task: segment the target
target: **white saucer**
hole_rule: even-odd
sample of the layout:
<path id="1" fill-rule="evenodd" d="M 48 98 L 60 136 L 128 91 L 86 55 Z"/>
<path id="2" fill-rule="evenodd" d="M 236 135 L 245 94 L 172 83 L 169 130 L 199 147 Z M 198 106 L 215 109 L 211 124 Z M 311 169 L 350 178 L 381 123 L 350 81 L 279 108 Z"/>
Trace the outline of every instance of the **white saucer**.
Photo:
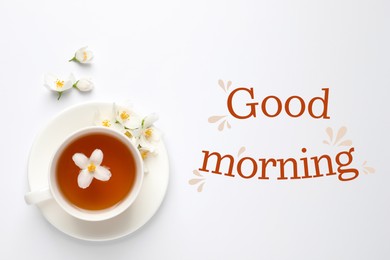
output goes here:
<path id="1" fill-rule="evenodd" d="M 88 222 L 74 218 L 59 207 L 59 205 L 53 200 L 46 201 L 37 205 L 46 219 L 54 226 L 61 231 L 68 235 L 79 239 L 91 241 L 104 241 L 116 239 L 131 234 L 148 222 L 155 213 L 161 204 L 165 195 L 167 189 L 169 177 L 169 169 L 168 156 L 162 139 L 157 149 L 159 153 L 154 157 L 149 159 L 147 166 L 149 171 L 145 174 L 141 190 L 136 200 L 132 206 L 124 212 L 112 219 L 98 222 Z M 36 138 L 30 152 L 28 167 L 28 178 L 29 186 L 31 191 L 40 189 L 48 186 L 48 177 L 49 161 L 56 149 L 66 136 L 79 129 L 88 126 L 93 125 L 94 118 L 97 112 L 111 111 L 113 103 L 103 102 L 90 102 L 75 106 L 64 111 L 51 121 Z"/>

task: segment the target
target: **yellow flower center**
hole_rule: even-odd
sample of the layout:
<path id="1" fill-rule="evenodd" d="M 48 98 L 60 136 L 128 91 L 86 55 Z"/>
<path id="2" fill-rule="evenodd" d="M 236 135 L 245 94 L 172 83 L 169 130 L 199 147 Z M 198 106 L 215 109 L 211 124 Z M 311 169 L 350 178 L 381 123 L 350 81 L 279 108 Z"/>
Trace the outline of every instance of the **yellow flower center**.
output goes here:
<path id="1" fill-rule="evenodd" d="M 132 134 L 128 131 L 127 130 L 124 134 L 129 138 L 133 137 L 132 136 Z"/>
<path id="2" fill-rule="evenodd" d="M 145 150 L 141 151 L 140 152 L 142 159 L 144 159 L 148 156 L 149 152 Z"/>
<path id="3" fill-rule="evenodd" d="M 88 168 L 88 172 L 92 173 L 93 172 L 96 170 L 96 167 L 92 162 L 88 165 L 87 170 Z"/>
<path id="4" fill-rule="evenodd" d="M 123 120 L 127 120 L 130 116 L 127 112 L 123 111 L 120 115 L 120 118 Z"/>
<path id="5" fill-rule="evenodd" d="M 144 134 L 146 138 L 150 138 L 152 136 L 153 132 L 154 131 L 150 128 L 147 128 L 144 133 Z"/>
<path id="6" fill-rule="evenodd" d="M 62 79 L 62 81 L 58 79 L 57 79 L 55 83 L 56 83 L 56 87 L 58 88 L 62 88 L 64 86 L 64 82 Z"/>
<path id="7" fill-rule="evenodd" d="M 83 61 L 85 62 L 87 60 L 88 56 L 86 51 L 84 51 L 83 54 Z"/>
<path id="8" fill-rule="evenodd" d="M 111 126 L 111 124 L 109 120 L 103 120 L 102 122 L 102 126 L 109 127 Z"/>

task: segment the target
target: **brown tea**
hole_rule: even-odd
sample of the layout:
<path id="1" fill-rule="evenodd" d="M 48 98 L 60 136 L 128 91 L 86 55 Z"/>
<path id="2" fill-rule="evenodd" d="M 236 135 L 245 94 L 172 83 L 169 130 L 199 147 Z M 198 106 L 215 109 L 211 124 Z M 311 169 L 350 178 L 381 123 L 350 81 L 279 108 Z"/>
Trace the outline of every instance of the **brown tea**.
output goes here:
<path id="1" fill-rule="evenodd" d="M 104 133 L 94 133 L 82 136 L 74 140 L 65 147 L 58 160 L 56 168 L 56 177 L 59 188 L 64 196 L 69 202 L 77 207 L 88 210 L 102 210 L 114 206 L 125 198 L 129 193 L 133 186 L 135 180 L 136 168 L 135 160 L 131 151 L 128 147 L 115 137 Z M 102 181 L 94 179 L 88 188 L 84 189 L 80 188 L 77 181 L 80 169 L 72 160 L 72 156 L 76 153 L 82 153 L 89 158 L 91 154 L 95 149 L 99 149 L 103 151 L 103 159 L 101 166 L 108 167 L 112 175 L 108 181 Z"/>

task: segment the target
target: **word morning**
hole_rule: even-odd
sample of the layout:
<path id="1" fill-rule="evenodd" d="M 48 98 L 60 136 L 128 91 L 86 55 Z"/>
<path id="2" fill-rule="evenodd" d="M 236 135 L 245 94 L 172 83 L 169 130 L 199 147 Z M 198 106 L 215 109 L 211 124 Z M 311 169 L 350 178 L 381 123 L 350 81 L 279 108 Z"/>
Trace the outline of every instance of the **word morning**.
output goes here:
<path id="1" fill-rule="evenodd" d="M 358 177 L 359 172 L 356 168 L 352 167 L 354 147 L 346 151 L 342 151 L 334 156 L 325 154 L 318 156 L 305 156 L 306 148 L 301 149 L 302 155 L 299 159 L 289 158 L 255 158 L 247 156 L 239 159 L 230 154 L 221 154 L 217 152 L 212 152 L 205 150 L 201 151 L 204 155 L 202 167 L 198 169 L 199 171 L 208 172 L 229 177 L 240 177 L 244 179 L 248 179 L 255 178 L 261 180 L 268 180 L 271 178 L 278 180 L 292 180 L 314 178 L 329 176 L 338 176 L 339 181 L 349 181 Z"/>

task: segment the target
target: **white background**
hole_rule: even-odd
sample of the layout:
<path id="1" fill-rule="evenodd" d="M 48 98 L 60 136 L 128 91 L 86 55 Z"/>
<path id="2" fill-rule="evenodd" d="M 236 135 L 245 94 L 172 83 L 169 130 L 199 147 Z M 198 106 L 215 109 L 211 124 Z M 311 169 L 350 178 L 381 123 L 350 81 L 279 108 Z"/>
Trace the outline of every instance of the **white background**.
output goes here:
<path id="1" fill-rule="evenodd" d="M 125 1 L 2 1 L 0 5 L 0 27 L 1 143 L 0 221 L 1 229 L 0 258 L 5 259 L 306 259 L 390 259 L 389 237 L 390 233 L 388 152 L 390 67 L 389 2 L 384 0 L 350 1 Z M 129 99 L 137 106 L 160 115 L 158 126 L 163 132 L 170 159 L 171 171 L 169 187 L 165 200 L 158 212 L 142 229 L 123 239 L 102 243 L 79 241 L 58 231 L 47 222 L 36 207 L 24 205 L 23 194 L 28 191 L 27 170 L 28 154 L 34 138 L 49 120 L 66 108 L 90 100 L 120 101 Z M 326 153 L 330 148 L 322 143 L 328 126 L 336 130 L 343 126 L 348 128 L 347 139 L 351 139 L 356 150 L 354 163 L 357 168 L 365 161 L 377 171 L 372 174 L 362 174 L 352 182 L 340 182 L 334 176 L 302 181 L 268 181 L 246 180 L 207 174 L 203 193 L 187 183 L 193 176 L 192 171 L 201 167 L 203 149 L 234 154 L 243 146 L 247 148 L 246 154 L 254 157 L 299 158 L 301 148 L 306 146 L 313 156 Z M 271 120 L 261 117 L 241 121 L 230 118 L 232 129 L 219 132 L 216 125 L 206 122 L 209 116 L 226 114 L 225 95 L 218 85 L 218 79 L 231 80 L 234 86 L 254 87 L 258 101 L 269 95 L 276 95 L 283 99 L 296 94 L 307 100 L 322 93 L 321 88 L 330 87 L 329 120 L 314 120 L 307 116 L 295 119 L 282 116 Z M 93 92 L 83 94 L 73 90 L 64 94 L 60 101 L 43 86 L 43 75 L 46 71 L 64 75 L 72 72 L 78 77 L 91 77 L 97 86 Z M 85 67 L 67 62 L 76 50 L 86 44 L 96 53 L 93 65 Z"/>

